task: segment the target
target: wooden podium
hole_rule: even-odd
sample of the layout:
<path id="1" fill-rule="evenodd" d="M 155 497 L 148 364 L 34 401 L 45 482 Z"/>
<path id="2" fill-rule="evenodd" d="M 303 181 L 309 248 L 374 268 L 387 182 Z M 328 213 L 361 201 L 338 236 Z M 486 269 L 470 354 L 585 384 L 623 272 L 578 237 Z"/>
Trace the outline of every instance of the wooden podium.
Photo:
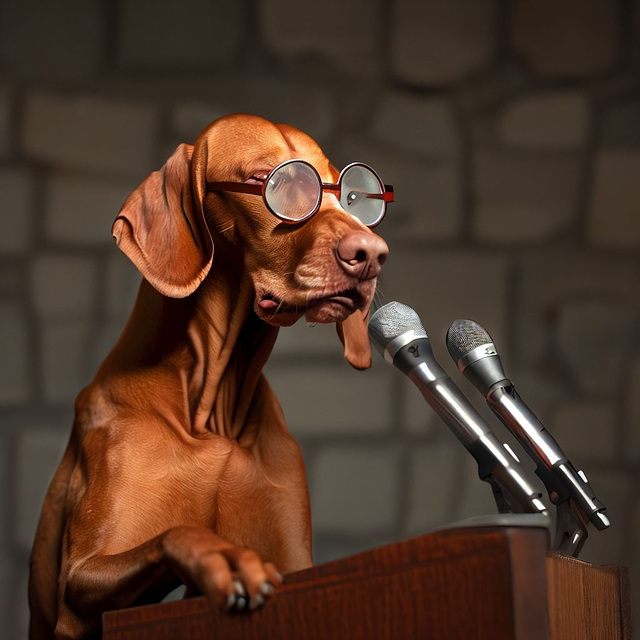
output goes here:
<path id="1" fill-rule="evenodd" d="M 628 574 L 623 566 L 597 566 L 548 553 L 548 531 L 541 528 L 499 527 L 453 528 L 379 548 L 288 575 L 278 593 L 259 612 L 233 614 L 211 610 L 202 597 L 105 613 L 103 621 L 104 640 L 157 640 L 179 639 L 200 640 L 257 639 L 351 640 L 454 639 L 585 640 L 631 638 Z"/>

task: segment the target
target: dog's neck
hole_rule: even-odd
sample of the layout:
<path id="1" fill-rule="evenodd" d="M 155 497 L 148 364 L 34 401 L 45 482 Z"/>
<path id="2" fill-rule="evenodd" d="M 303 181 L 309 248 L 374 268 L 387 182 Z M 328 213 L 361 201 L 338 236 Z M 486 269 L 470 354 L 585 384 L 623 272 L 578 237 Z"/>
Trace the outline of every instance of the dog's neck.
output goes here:
<path id="1" fill-rule="evenodd" d="M 242 275 L 242 270 L 215 264 L 212 272 L 190 297 L 178 300 L 167 298 L 155 291 L 148 282 L 143 281 L 134 309 L 121 338 L 98 374 L 96 382 L 108 383 L 114 373 L 119 376 L 150 369 L 163 380 L 159 388 L 174 390 L 163 397 L 156 397 L 153 401 L 176 405 L 173 413 L 168 406 L 165 413 L 174 414 L 178 429 L 181 425 L 194 436 L 203 436 L 212 433 L 237 440 L 241 435 L 261 373 L 276 340 L 278 329 L 260 320 L 253 311 L 254 290 L 250 279 Z"/>

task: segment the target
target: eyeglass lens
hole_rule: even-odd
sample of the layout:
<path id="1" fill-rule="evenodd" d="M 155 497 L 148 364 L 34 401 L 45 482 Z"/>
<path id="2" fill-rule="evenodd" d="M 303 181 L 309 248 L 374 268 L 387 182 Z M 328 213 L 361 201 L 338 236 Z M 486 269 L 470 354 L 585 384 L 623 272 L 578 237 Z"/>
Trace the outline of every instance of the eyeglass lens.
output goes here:
<path id="1" fill-rule="evenodd" d="M 364 225 L 373 225 L 379 221 L 384 211 L 385 201 L 381 198 L 370 197 L 383 194 L 383 188 L 375 173 L 365 166 L 356 165 L 346 169 L 342 176 L 340 198 L 341 206 L 349 213 L 360 220 Z"/>
<path id="2" fill-rule="evenodd" d="M 269 207 L 276 215 L 289 220 L 302 220 L 316 210 L 322 197 L 322 188 L 320 178 L 311 166 L 303 162 L 293 161 L 282 165 L 269 176 L 265 189 L 265 198 Z M 385 204 L 382 196 L 383 188 L 377 175 L 366 166 L 354 165 L 344 171 L 341 178 L 340 203 L 343 209 L 367 225 L 375 225 L 383 215 Z"/>
<path id="3" fill-rule="evenodd" d="M 317 175 L 312 167 L 304 163 L 298 162 L 291 162 L 280 167 L 270 175 L 265 188 L 265 199 L 271 210 L 277 215 L 292 220 L 298 220 L 304 218 L 316 209 L 321 197 L 321 186 Z"/>

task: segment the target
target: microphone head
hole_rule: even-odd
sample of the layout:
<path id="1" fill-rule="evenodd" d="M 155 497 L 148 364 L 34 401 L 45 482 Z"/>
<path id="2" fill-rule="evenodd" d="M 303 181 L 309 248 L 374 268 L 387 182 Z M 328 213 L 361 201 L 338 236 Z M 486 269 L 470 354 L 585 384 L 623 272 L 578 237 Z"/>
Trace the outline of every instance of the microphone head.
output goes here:
<path id="1" fill-rule="evenodd" d="M 394 301 L 386 304 L 378 309 L 370 318 L 368 328 L 370 338 L 378 346 L 384 348 L 393 340 L 404 333 L 412 330 L 418 332 L 426 333 L 419 317 L 415 310 L 408 306 L 402 303 Z"/>
<path id="2" fill-rule="evenodd" d="M 446 342 L 448 350 L 453 360 L 457 363 L 475 349 L 479 347 L 493 342 L 492 338 L 484 328 L 473 320 L 465 319 L 458 319 L 453 322 L 448 330 L 446 338 Z"/>
<path id="3" fill-rule="evenodd" d="M 370 318 L 368 328 L 369 337 L 378 350 L 389 362 L 393 362 L 393 357 L 400 347 L 413 339 L 418 338 L 429 339 L 416 311 L 402 303 L 394 301 L 386 304 L 378 309 Z M 397 340 L 402 336 L 403 340 Z"/>

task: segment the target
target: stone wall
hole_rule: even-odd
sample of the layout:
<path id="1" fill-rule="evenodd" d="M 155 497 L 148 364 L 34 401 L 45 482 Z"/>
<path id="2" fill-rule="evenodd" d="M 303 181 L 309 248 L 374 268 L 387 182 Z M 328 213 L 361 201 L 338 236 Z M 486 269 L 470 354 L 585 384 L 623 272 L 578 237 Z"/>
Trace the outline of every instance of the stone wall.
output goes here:
<path id="1" fill-rule="evenodd" d="M 139 285 L 139 276 L 113 244 L 109 227 L 125 196 L 181 142 L 192 142 L 202 126 L 223 113 L 245 111 L 296 125 L 316 138 L 338 167 L 356 159 L 371 163 L 396 190 L 397 200 L 380 229 L 392 249 L 380 287 L 382 301 L 401 300 L 418 309 L 441 361 L 482 411 L 480 397 L 459 378 L 444 348 L 444 333 L 454 318 L 473 317 L 491 331 L 521 392 L 577 464 L 585 469 L 614 522 L 610 531 L 589 537 L 583 558 L 628 565 L 636 582 L 640 577 L 640 346 L 634 337 L 640 329 L 640 6 L 639 0 L 432 0 L 326 0 L 321 7 L 312 1 L 100 0 L 6 0 L 0 4 L 0 608 L 0 637 L 21 638 L 26 635 L 26 564 L 41 500 L 69 432 L 74 396 L 86 384 L 119 333 Z M 333 327 L 300 325 L 283 331 L 267 370 L 307 462 L 313 508 L 317 562 L 416 534 L 466 516 L 494 512 L 489 488 L 477 480 L 472 460 L 405 379 L 377 358 L 372 371 L 358 374 L 343 363 Z"/>

